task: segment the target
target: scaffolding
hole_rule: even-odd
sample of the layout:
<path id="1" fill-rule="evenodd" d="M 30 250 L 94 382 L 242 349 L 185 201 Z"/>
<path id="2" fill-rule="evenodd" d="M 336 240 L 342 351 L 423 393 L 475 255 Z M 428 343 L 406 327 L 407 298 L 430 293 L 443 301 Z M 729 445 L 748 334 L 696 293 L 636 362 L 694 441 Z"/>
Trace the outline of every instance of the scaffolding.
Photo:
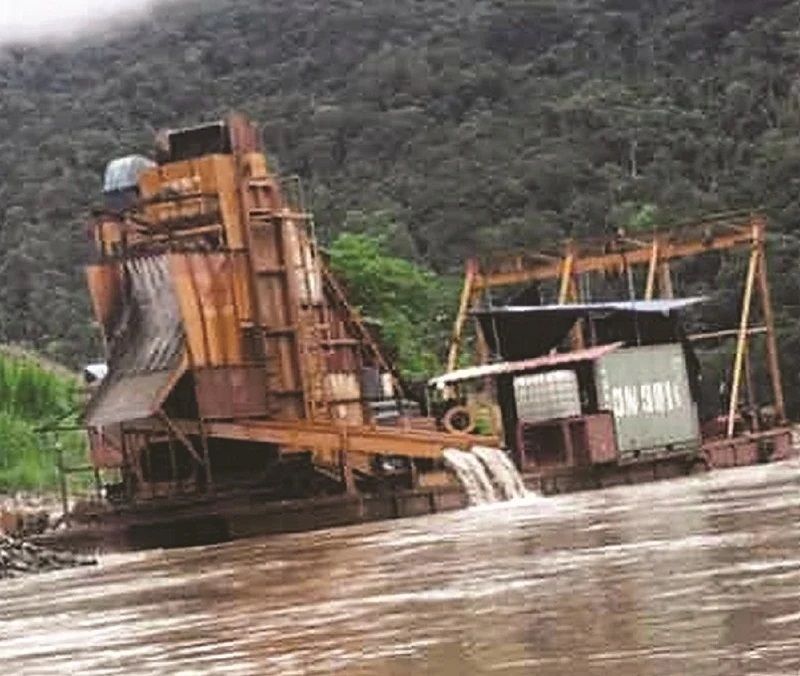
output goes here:
<path id="1" fill-rule="evenodd" d="M 674 293 L 670 264 L 674 261 L 694 257 L 711 252 L 750 251 L 737 328 L 692 336 L 696 340 L 709 340 L 736 336 L 736 342 L 727 419 L 727 436 L 732 438 L 743 377 L 749 381 L 748 353 L 753 335 L 765 335 L 768 368 L 776 417 L 781 422 L 785 421 L 785 408 L 781 378 L 774 316 L 768 279 L 765 249 L 766 220 L 761 216 L 735 214 L 713 217 L 701 222 L 674 228 L 630 235 L 620 232 L 613 237 L 583 241 L 567 240 L 558 251 L 531 252 L 527 251 L 471 259 L 467 262 L 465 277 L 448 352 L 447 370 L 454 370 L 458 365 L 468 317 L 492 290 L 552 280 L 558 287 L 557 302 L 561 304 L 581 302 L 584 276 L 590 273 L 627 276 L 630 298 L 636 295 L 633 270 L 646 268 L 646 280 L 642 295 L 645 300 L 673 297 Z M 486 363 L 489 357 L 487 345 L 476 323 L 475 330 L 477 363 Z M 763 317 L 763 326 L 751 326 L 751 310 L 754 295 L 758 295 Z M 579 324 L 572 331 L 572 343 L 575 350 L 583 347 L 583 334 Z"/>

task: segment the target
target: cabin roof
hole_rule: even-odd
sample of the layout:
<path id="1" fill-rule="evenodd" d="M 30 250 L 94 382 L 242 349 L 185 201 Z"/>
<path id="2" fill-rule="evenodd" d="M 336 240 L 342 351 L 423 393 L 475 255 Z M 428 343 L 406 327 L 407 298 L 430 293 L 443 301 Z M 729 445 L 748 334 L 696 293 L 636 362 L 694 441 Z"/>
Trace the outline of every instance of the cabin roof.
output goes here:
<path id="1" fill-rule="evenodd" d="M 500 375 L 505 375 L 524 372 L 587 361 L 593 361 L 620 348 L 624 344 L 618 342 L 565 353 L 555 353 L 541 356 L 534 358 L 515 361 L 507 361 L 461 369 L 430 379 L 428 385 L 440 387 L 459 382 Z"/>
<path id="2" fill-rule="evenodd" d="M 706 297 L 689 297 L 691 298 L 671 299 L 637 300 L 571 304 L 530 305 L 522 306 L 503 306 L 477 310 L 472 313 L 478 315 L 527 314 L 550 313 L 564 315 L 578 315 L 611 312 L 625 312 L 647 314 L 668 314 L 705 301 Z"/>

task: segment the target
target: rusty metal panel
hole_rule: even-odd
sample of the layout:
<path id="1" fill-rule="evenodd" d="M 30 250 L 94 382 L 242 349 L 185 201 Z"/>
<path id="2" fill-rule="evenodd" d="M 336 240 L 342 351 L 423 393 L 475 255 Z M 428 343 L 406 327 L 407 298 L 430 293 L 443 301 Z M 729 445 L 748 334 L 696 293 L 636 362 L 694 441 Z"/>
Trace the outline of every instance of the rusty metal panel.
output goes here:
<path id="1" fill-rule="evenodd" d="M 157 195 L 161 188 L 161 176 L 159 167 L 155 167 L 145 171 L 139 176 L 138 185 L 141 198 L 145 201 L 152 198 Z"/>
<path id="2" fill-rule="evenodd" d="M 595 365 L 599 408 L 613 412 L 618 446 L 621 454 L 630 454 L 638 451 L 661 450 L 670 446 L 676 448 L 698 446 L 701 440 L 696 405 L 692 400 L 686 364 L 682 346 L 678 344 L 665 344 L 619 350 L 602 357 Z"/>
<path id="3" fill-rule="evenodd" d="M 142 174 L 139 181 L 140 194 L 145 203 L 144 210 L 145 219 L 151 222 L 159 222 L 195 219 L 215 213 L 217 208 L 215 181 L 212 158 L 205 158 L 201 160 L 187 160 L 166 164 Z"/>
<path id="4" fill-rule="evenodd" d="M 188 350 L 192 363 L 195 367 L 208 365 L 209 361 L 205 326 L 200 302 L 194 287 L 194 281 L 192 268 L 186 255 L 178 255 L 172 254 L 169 259 L 170 268 L 176 297 L 183 325 Z"/>
<path id="5" fill-rule="evenodd" d="M 225 230 L 228 247 L 232 249 L 241 249 L 247 241 L 243 234 L 239 190 L 233 156 L 216 155 L 208 158 L 209 170 L 214 172 L 214 191 L 218 194 L 222 220 Z"/>
<path id="6" fill-rule="evenodd" d="M 265 372 L 261 367 L 240 366 L 209 369 L 200 369 L 193 372 L 195 380 L 199 411 L 201 416 L 208 419 L 228 419 L 264 416 L 267 411 Z"/>
<path id="7" fill-rule="evenodd" d="M 185 338 L 176 296 L 172 287 L 166 255 L 129 259 L 122 265 L 122 272 L 125 277 L 125 288 L 114 310 L 115 320 L 108 333 L 108 373 L 88 404 L 86 414 L 87 426 L 94 427 L 150 416 L 157 410 L 184 368 Z"/>
<path id="8" fill-rule="evenodd" d="M 88 434 L 89 438 L 90 457 L 92 465 L 96 468 L 109 469 L 122 467 L 124 463 L 124 459 L 122 453 L 119 433 L 117 429 L 110 430 L 105 428 L 101 433 L 96 430 L 89 430 Z"/>
<path id="9" fill-rule="evenodd" d="M 293 267 L 296 278 L 295 284 L 300 302 L 319 305 L 323 302 L 323 282 L 320 268 L 315 258 L 315 254 L 307 238 L 300 235 L 300 225 L 287 218 L 284 230 L 290 254 L 289 264 Z"/>
<path id="10" fill-rule="evenodd" d="M 331 400 L 336 401 L 359 401 L 361 398 L 361 387 L 358 374 L 350 372 L 335 372 L 326 375 L 327 386 L 330 393 Z"/>
<path id="11" fill-rule="evenodd" d="M 244 252 L 229 252 L 228 255 L 231 261 L 233 279 L 234 299 L 240 321 L 244 323 L 254 323 L 253 308 L 250 285 L 250 274 L 247 257 Z"/>
<path id="12" fill-rule="evenodd" d="M 190 355 L 194 366 L 214 366 L 240 364 L 244 360 L 234 284 L 233 265 L 231 260 L 225 253 L 188 253 L 170 255 L 170 267 L 190 349 Z"/>
<path id="13" fill-rule="evenodd" d="M 361 425 L 364 421 L 364 411 L 361 399 L 361 382 L 358 374 L 350 372 L 338 372 L 336 373 L 328 373 L 325 378 L 327 387 L 330 395 L 331 413 L 333 419 L 355 425 Z"/>
<path id="14" fill-rule="evenodd" d="M 114 308 L 118 304 L 121 291 L 121 274 L 119 264 L 111 263 L 112 264 L 92 265 L 87 267 L 86 272 L 95 318 L 102 325 L 104 336 L 108 332 Z"/>
<path id="15" fill-rule="evenodd" d="M 126 375 L 115 378 L 106 386 L 102 387 L 95 399 L 90 403 L 86 418 L 86 424 L 90 427 L 99 427 L 128 420 L 135 420 L 148 417 L 154 414 L 163 402 L 176 379 L 171 371 L 164 370 L 138 375 Z"/>
<path id="16" fill-rule="evenodd" d="M 617 459 L 618 453 L 616 444 L 613 417 L 607 413 L 584 416 L 586 427 L 586 437 L 589 454 L 589 458 L 592 463 L 600 463 L 611 462 Z"/>

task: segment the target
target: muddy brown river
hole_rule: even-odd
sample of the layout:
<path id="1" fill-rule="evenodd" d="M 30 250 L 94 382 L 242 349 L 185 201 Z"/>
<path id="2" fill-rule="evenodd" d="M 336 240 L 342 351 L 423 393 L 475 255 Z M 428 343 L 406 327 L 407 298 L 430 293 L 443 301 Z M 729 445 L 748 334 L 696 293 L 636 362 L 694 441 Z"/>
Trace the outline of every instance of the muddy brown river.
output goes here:
<path id="1" fill-rule="evenodd" d="M 558 674 L 642 676 L 800 674 L 800 463 L 731 470 L 683 480 L 484 507 L 444 515 L 241 542 L 205 548 L 104 557 L 100 566 L 0 583 L 0 662 L 4 674 L 379 674 Z"/>

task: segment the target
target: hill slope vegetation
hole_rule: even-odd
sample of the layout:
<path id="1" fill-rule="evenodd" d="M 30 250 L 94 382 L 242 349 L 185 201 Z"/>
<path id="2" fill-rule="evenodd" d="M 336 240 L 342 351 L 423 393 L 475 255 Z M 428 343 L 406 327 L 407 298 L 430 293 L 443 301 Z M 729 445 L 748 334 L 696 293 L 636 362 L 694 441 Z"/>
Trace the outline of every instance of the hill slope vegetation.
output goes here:
<path id="1" fill-rule="evenodd" d="M 70 46 L 10 46 L 0 49 L 0 340 L 24 343 L 74 363 L 97 349 L 80 268 L 89 255 L 83 217 L 99 196 L 101 172 L 108 158 L 150 146 L 153 129 L 200 121 L 237 107 L 263 122 L 266 143 L 279 170 L 303 177 L 324 240 L 330 242 L 343 230 L 380 235 L 390 255 L 405 257 L 442 275 L 458 273 L 465 255 L 494 248 L 546 244 L 561 236 L 594 234 L 634 222 L 672 222 L 714 211 L 764 206 L 779 237 L 771 242 L 772 269 L 787 366 L 800 360 L 798 240 L 800 205 L 800 0 L 493 0 L 334 0 L 218 0 L 165 3 L 151 20 L 107 37 Z M 712 264 L 708 281 L 700 285 L 698 269 L 688 269 L 677 286 L 719 294 L 709 322 L 728 325 L 735 321 L 737 289 L 730 284 L 741 263 Z M 788 390 L 797 389 L 797 369 L 786 370 Z"/>

